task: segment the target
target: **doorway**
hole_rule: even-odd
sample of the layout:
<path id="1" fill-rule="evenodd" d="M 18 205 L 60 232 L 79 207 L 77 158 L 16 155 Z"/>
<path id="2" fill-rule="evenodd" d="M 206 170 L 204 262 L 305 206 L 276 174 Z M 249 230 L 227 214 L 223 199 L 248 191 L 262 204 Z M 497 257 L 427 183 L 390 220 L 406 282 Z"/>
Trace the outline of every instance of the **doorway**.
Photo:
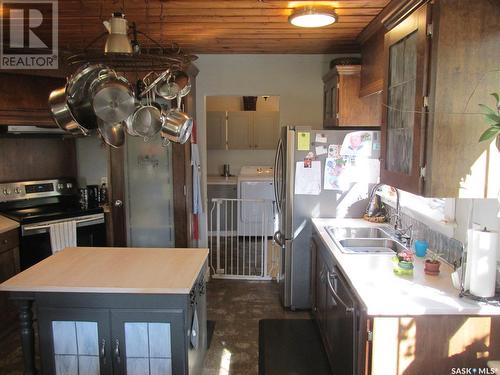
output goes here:
<path id="1" fill-rule="evenodd" d="M 262 95 L 258 96 L 206 96 L 207 156 L 207 195 L 208 201 L 207 218 L 211 273 L 214 278 L 257 280 L 270 280 L 276 277 L 279 271 L 279 251 L 273 240 L 274 228 L 274 217 L 276 212 L 273 183 L 273 165 L 276 145 L 278 141 L 280 127 L 279 96 Z"/>

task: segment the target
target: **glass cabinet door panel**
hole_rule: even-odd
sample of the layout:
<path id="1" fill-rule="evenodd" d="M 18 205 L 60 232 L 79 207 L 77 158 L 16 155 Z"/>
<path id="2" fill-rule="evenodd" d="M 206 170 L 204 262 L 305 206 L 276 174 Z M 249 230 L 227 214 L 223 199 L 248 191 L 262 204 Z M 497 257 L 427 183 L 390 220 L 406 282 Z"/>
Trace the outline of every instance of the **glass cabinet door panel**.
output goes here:
<path id="1" fill-rule="evenodd" d="M 414 122 L 417 62 L 416 56 L 417 42 L 417 33 L 414 32 L 390 46 L 389 55 L 389 69 L 387 123 L 387 169 L 391 171 L 407 174 L 411 173 L 412 167 Z"/>
<path id="2" fill-rule="evenodd" d="M 98 324 L 94 322 L 66 321 L 52 321 L 52 331 L 54 347 L 54 359 L 56 375 L 100 375 L 98 340 Z"/>
<path id="3" fill-rule="evenodd" d="M 126 373 L 129 375 L 166 375 L 172 373 L 171 353 L 171 342 L 170 323 L 125 322 L 124 326 L 125 332 L 126 362 Z"/>

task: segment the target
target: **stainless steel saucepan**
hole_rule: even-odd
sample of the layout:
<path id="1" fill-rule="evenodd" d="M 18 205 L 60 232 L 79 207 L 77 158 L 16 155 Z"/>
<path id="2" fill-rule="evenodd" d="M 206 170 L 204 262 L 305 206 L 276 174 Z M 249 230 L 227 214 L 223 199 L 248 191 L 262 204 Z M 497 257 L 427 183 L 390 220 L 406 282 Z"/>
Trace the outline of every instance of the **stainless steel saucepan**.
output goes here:
<path id="1" fill-rule="evenodd" d="M 68 98 L 66 86 L 62 88 L 58 89 L 51 92 L 48 101 L 49 107 L 53 117 L 57 125 L 62 129 L 74 135 L 88 135 L 88 130 L 81 126 L 74 116 L 68 104 Z"/>
<path id="2" fill-rule="evenodd" d="M 140 104 L 126 122 L 130 124 L 131 132 L 143 137 L 146 141 L 157 134 L 161 129 L 163 121 L 163 116 L 161 112 L 161 107 L 152 102 L 152 96 L 155 94 L 151 91 L 148 91 L 145 98 L 145 104 Z M 149 75 L 144 78 L 144 82 L 147 87 L 147 81 L 150 76 Z M 127 128 L 130 126 L 127 123 Z"/>
<path id="3" fill-rule="evenodd" d="M 169 141 L 174 142 L 182 144 L 186 143 L 190 136 L 192 131 L 193 120 L 190 116 L 185 113 L 181 111 L 181 103 L 182 101 L 180 95 L 177 98 L 178 107 L 174 109 L 171 109 L 165 116 L 163 120 L 163 124 L 161 128 L 161 137 L 168 142 L 163 144 L 168 144 Z"/>

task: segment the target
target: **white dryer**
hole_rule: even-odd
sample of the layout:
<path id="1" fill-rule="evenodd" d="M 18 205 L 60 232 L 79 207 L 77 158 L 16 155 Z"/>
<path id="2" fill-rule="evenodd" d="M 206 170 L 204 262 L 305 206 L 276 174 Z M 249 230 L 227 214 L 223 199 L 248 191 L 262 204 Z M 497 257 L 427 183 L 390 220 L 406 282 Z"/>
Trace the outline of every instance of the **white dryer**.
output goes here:
<path id="1" fill-rule="evenodd" d="M 274 188 L 273 181 L 273 168 L 265 166 L 246 166 L 241 168 L 238 178 L 238 199 L 240 199 L 238 218 L 238 236 L 273 236 L 274 232 L 275 206 Z"/>

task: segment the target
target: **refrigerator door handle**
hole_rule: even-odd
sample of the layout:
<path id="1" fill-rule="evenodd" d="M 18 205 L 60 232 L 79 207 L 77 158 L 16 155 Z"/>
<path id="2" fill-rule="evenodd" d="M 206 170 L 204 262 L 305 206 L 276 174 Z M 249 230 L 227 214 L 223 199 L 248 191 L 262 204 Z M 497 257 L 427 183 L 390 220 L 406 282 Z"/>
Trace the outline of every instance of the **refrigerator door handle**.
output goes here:
<path id="1" fill-rule="evenodd" d="M 275 200 L 278 213 L 282 212 L 281 211 L 281 204 L 280 199 L 278 192 L 278 166 L 281 160 L 282 144 L 282 142 L 281 137 L 278 143 L 275 156 L 274 167 L 273 171 L 274 175 L 273 177 L 274 183 L 273 182 Z"/>
<path id="2" fill-rule="evenodd" d="M 274 239 L 277 244 L 278 244 L 281 248 L 284 244 L 282 240 L 282 233 L 279 231 L 277 231 L 274 235 Z"/>

